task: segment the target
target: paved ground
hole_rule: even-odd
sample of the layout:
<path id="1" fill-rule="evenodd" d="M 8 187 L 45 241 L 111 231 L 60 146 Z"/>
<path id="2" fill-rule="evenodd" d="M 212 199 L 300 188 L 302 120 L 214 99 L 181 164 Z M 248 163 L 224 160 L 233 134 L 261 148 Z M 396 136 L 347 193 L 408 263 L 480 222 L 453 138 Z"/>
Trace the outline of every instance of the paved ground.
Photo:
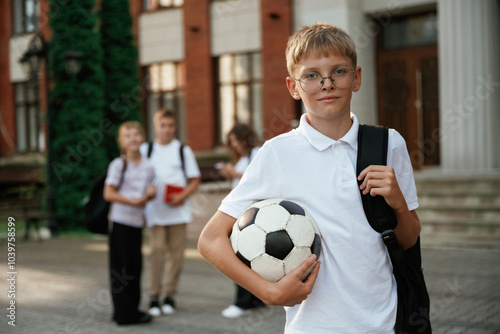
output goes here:
<path id="1" fill-rule="evenodd" d="M 111 307 L 108 285 L 106 240 L 102 238 L 73 239 L 67 238 L 41 241 L 18 242 L 16 250 L 16 327 L 8 326 L 8 288 L 7 243 L 0 244 L 0 296 L 1 310 L 0 333 L 82 334 L 87 333 L 164 333 L 251 334 L 282 333 L 284 322 L 284 312 L 281 307 L 269 307 L 238 320 L 226 320 L 220 316 L 220 311 L 232 302 L 234 285 L 215 270 L 200 257 L 195 248 L 195 240 L 206 219 L 216 208 L 223 193 L 215 192 L 197 196 L 194 200 L 196 218 L 189 230 L 190 240 L 178 298 L 178 314 L 158 318 L 150 325 L 120 327 L 111 322 Z M 500 333 L 500 250 L 435 248 L 423 248 L 423 259 L 426 278 L 431 298 L 431 316 L 433 321 L 434 333 Z M 147 271 L 143 271 L 143 295 L 146 296 Z M 144 298 L 143 307 L 148 302 Z M 146 246 L 144 252 L 149 252 Z"/>

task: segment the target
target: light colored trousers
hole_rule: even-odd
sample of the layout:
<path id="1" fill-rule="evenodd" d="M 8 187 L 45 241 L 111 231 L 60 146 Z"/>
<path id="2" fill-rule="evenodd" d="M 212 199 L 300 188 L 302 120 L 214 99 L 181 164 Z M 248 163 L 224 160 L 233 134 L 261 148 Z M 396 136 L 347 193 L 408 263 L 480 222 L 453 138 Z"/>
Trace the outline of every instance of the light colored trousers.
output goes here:
<path id="1" fill-rule="evenodd" d="M 148 229 L 148 238 L 151 251 L 149 256 L 150 278 L 149 297 L 160 296 L 162 290 L 163 274 L 165 278 L 164 290 L 165 296 L 176 297 L 180 276 L 184 260 L 184 253 L 186 241 L 187 228 L 187 224 L 182 224 L 163 226 L 153 226 Z"/>

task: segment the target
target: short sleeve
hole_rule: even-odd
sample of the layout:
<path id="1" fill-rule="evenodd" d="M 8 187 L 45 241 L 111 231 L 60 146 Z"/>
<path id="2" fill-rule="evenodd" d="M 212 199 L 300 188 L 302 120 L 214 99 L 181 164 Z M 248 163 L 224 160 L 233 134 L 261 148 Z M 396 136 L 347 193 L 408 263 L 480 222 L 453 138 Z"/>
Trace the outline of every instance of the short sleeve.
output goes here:
<path id="1" fill-rule="evenodd" d="M 201 174 L 195 157 L 194 154 L 189 146 L 184 146 L 184 162 L 186 171 L 186 175 L 188 179 L 191 178 L 195 178 L 200 177 Z"/>
<path id="2" fill-rule="evenodd" d="M 154 168 L 152 164 L 149 164 L 148 169 L 148 176 L 146 180 L 147 184 L 147 186 L 153 185 L 154 184 L 156 175 L 155 172 Z"/>
<path id="3" fill-rule="evenodd" d="M 149 159 L 147 156 L 147 154 L 149 143 L 147 142 L 145 142 L 141 144 L 139 148 L 140 152 L 142 157 Z"/>
<path id="4" fill-rule="evenodd" d="M 276 166 L 279 166 L 277 156 L 270 146 L 264 145 L 257 153 L 244 173 L 239 183 L 221 203 L 219 210 L 237 219 L 249 206 L 258 201 L 266 199 L 280 197 L 280 195 L 277 191 L 278 187 L 275 186 L 277 173 Z"/>
<path id="5" fill-rule="evenodd" d="M 390 129 L 389 134 L 389 143 L 387 163 L 388 165 L 393 167 L 397 178 L 398 184 L 404 196 L 410 211 L 415 210 L 419 206 L 413 171 L 413 169 L 407 148 L 405 140 L 396 130 Z"/>
<path id="6" fill-rule="evenodd" d="M 123 168 L 123 159 L 119 158 L 116 158 L 109 164 L 105 182 L 106 185 L 111 185 L 115 186 L 115 187 L 119 185 L 120 178 L 121 176 L 121 172 Z"/>

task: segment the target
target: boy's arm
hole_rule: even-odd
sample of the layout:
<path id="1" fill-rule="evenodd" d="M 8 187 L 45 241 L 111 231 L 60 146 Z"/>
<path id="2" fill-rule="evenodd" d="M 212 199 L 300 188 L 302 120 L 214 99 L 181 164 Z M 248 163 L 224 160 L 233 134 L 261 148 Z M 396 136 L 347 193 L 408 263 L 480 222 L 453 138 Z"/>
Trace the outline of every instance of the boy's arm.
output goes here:
<path id="1" fill-rule="evenodd" d="M 415 210 L 409 211 L 405 198 L 398 184 L 394 170 L 391 166 L 370 165 L 360 173 L 357 180 L 364 180 L 360 187 L 364 194 L 370 193 L 371 196 L 380 195 L 384 197 L 388 205 L 392 207 L 398 220 L 398 224 L 394 231 L 396 235 L 398 242 L 403 249 L 407 249 L 415 245 L 420 231 L 420 222 L 417 214 Z"/>
<path id="2" fill-rule="evenodd" d="M 144 206 L 150 198 L 149 199 L 147 195 L 145 195 L 137 199 L 130 199 L 125 197 L 120 194 L 115 186 L 110 184 L 106 184 L 103 191 L 103 199 L 109 202 L 113 202 L 125 204 L 133 206 Z"/>
<path id="3" fill-rule="evenodd" d="M 296 269 L 276 283 L 269 282 L 261 277 L 238 259 L 233 250 L 230 243 L 229 236 L 236 219 L 220 211 L 218 211 L 206 225 L 201 234 L 198 243 L 198 250 L 211 264 L 236 283 L 251 292 L 265 303 L 271 305 L 279 305 L 292 306 L 301 303 L 311 292 L 319 270 L 320 263 L 318 262 L 305 282 L 302 282 L 301 277 L 314 262 L 316 260 L 314 254 L 308 258 Z"/>

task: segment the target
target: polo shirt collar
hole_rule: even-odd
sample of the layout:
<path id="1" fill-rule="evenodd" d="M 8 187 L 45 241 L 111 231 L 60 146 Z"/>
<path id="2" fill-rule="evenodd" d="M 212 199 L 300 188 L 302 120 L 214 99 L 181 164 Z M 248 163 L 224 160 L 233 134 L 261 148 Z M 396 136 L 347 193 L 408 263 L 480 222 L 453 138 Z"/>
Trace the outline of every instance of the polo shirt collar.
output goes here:
<path id="1" fill-rule="evenodd" d="M 313 147 L 320 151 L 322 151 L 333 145 L 337 142 L 344 142 L 350 145 L 355 150 L 357 146 L 357 139 L 358 133 L 359 123 L 356 116 L 352 112 L 350 115 L 353 122 L 348 132 L 341 138 L 337 141 L 324 135 L 315 129 L 307 122 L 305 113 L 301 117 L 299 126 L 298 130 L 306 137 Z"/>

